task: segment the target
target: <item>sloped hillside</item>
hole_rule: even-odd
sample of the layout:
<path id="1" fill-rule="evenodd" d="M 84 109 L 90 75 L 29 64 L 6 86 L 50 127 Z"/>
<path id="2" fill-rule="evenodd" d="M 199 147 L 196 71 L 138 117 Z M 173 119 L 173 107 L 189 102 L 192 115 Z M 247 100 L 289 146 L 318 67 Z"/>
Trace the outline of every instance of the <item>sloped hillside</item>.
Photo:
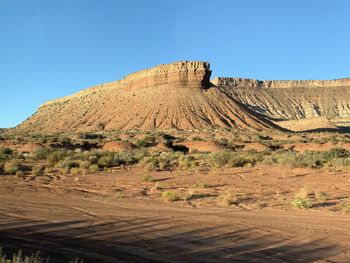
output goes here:
<path id="1" fill-rule="evenodd" d="M 36 133 L 69 132 L 74 131 L 83 132 L 100 130 L 129 129 L 137 129 L 142 130 L 175 128 L 180 129 L 225 128 L 248 129 L 258 130 L 269 129 L 279 129 L 279 127 L 260 115 L 249 109 L 240 102 L 229 92 L 221 87 L 214 87 L 209 80 L 211 72 L 209 63 L 183 61 L 158 66 L 150 69 L 143 70 L 127 76 L 122 80 L 96 86 L 66 97 L 48 102 L 41 106 L 36 113 L 21 124 L 15 130 L 19 132 Z"/>

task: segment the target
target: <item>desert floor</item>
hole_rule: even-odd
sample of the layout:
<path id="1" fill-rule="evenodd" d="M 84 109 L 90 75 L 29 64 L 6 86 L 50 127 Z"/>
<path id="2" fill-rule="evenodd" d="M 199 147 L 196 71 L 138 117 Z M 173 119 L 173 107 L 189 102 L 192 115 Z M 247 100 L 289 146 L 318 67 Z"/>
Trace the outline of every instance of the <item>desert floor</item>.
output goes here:
<path id="1" fill-rule="evenodd" d="M 177 171 L 149 172 L 137 168 L 87 174 L 75 176 L 71 175 L 33 176 L 22 178 L 14 176 L 0 176 L 0 245 L 12 251 L 22 248 L 28 253 L 40 249 L 43 254 L 51 256 L 51 262 L 64 262 L 77 256 L 84 259 L 84 262 L 350 262 L 350 218 L 348 213 L 350 200 L 350 172 L 340 170 L 288 169 L 265 167 L 248 168 L 220 169 L 212 171 Z M 298 191 L 306 191 L 312 203 L 312 207 L 308 209 L 300 209 L 291 207 L 291 200 Z M 173 202 L 163 200 L 162 191 L 176 191 L 181 200 Z"/>

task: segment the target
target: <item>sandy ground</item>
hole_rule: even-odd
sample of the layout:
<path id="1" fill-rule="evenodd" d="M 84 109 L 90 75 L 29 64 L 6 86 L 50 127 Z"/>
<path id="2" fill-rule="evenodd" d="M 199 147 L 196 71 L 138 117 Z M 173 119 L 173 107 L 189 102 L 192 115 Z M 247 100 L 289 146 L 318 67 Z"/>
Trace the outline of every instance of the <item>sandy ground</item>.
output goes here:
<path id="1" fill-rule="evenodd" d="M 39 249 L 45 254 L 50 254 L 53 262 L 64 262 L 77 256 L 84 258 L 84 262 L 350 262 L 350 216 L 339 209 L 339 205 L 350 202 L 350 172 L 322 170 L 267 168 L 242 168 L 212 171 L 180 172 L 148 172 L 136 169 L 94 174 L 71 176 L 46 176 L 19 178 L 12 176 L 1 176 L 0 181 L 0 245 L 11 251 L 22 247 L 26 253 Z M 313 199 L 313 207 L 307 210 L 292 208 L 290 202 L 298 189 L 306 187 L 311 191 L 321 191 L 327 194 L 327 200 L 319 201 Z M 173 202 L 164 201 L 161 197 L 162 191 L 175 190 L 184 200 Z M 234 199 L 231 205 L 226 205 L 223 201 L 228 194 Z M 152 182 L 145 182 L 145 176 L 152 176 Z"/>

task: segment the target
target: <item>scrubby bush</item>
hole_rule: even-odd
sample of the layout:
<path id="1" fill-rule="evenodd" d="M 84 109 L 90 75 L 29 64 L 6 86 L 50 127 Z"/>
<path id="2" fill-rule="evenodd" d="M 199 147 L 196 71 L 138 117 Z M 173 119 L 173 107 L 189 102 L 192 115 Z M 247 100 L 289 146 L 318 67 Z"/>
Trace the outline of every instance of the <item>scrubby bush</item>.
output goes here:
<path id="1" fill-rule="evenodd" d="M 114 162 L 114 155 L 112 154 L 107 154 L 102 156 L 98 159 L 97 163 L 99 166 L 99 167 L 103 168 L 107 168 L 111 166 Z"/>
<path id="2" fill-rule="evenodd" d="M 137 139 L 135 143 L 138 147 L 146 147 L 150 146 L 150 142 L 147 141 L 143 139 Z"/>
<path id="3" fill-rule="evenodd" d="M 92 171 L 96 172 L 100 170 L 99 166 L 97 164 L 94 164 L 90 165 L 89 169 Z"/>
<path id="4" fill-rule="evenodd" d="M 40 176 L 44 174 L 45 168 L 43 165 L 35 165 L 34 167 L 33 165 L 32 171 L 33 175 Z"/>
<path id="5" fill-rule="evenodd" d="M 166 191 L 162 193 L 162 198 L 168 201 L 172 202 L 180 200 L 180 196 L 176 193 L 178 192 L 172 191 Z"/>
<path id="6" fill-rule="evenodd" d="M 305 198 L 297 197 L 293 199 L 292 198 L 291 204 L 293 207 L 303 209 L 311 208 L 312 206 L 312 204 L 309 199 Z"/>
<path id="7" fill-rule="evenodd" d="M 4 161 L 10 159 L 12 157 L 13 151 L 11 148 L 6 147 L 4 148 L 0 148 L 0 162 L 1 160 Z"/>
<path id="8" fill-rule="evenodd" d="M 33 159 L 36 160 L 42 160 L 47 159 L 49 155 L 53 152 L 53 150 L 48 148 L 40 148 L 36 150 L 32 155 Z"/>
<path id="9" fill-rule="evenodd" d="M 212 165 L 222 167 L 220 166 L 237 167 L 242 167 L 247 165 L 252 166 L 262 162 L 263 158 L 263 154 L 255 152 L 238 152 L 226 151 L 224 152 L 212 153 L 208 155 L 208 159 L 210 164 Z"/>
<path id="10" fill-rule="evenodd" d="M 5 162 L 5 163 L 3 167 L 3 171 L 5 174 L 9 174 L 13 175 L 17 173 L 18 171 L 23 170 L 23 168 L 19 160 L 12 160 Z"/>

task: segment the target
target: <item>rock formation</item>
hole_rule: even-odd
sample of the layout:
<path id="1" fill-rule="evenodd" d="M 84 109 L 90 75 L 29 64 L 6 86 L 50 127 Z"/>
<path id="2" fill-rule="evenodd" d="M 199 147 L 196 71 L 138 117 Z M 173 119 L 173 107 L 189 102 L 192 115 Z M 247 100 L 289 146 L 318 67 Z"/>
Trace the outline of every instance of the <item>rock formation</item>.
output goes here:
<path id="1" fill-rule="evenodd" d="M 209 79 L 211 72 L 208 62 L 195 62 L 181 61 L 140 71 L 127 76 L 122 80 L 96 86 L 66 97 L 47 102 L 40 107 L 36 113 L 21 124 L 15 130 L 19 132 L 36 133 L 69 132 L 73 131 L 84 132 L 100 130 L 131 129 L 149 130 L 154 129 L 168 129 L 172 128 L 183 129 L 228 128 L 262 130 L 263 129 L 279 129 L 279 127 L 242 104 L 226 90 L 212 86 Z"/>
<path id="2" fill-rule="evenodd" d="M 216 86 L 226 90 L 227 92 L 253 110 L 274 119 L 282 119 L 284 120 L 317 117 L 323 116 L 329 118 L 346 118 L 350 117 L 350 78 L 331 80 L 314 80 L 292 81 L 261 81 L 253 79 L 231 78 L 217 78 L 212 81 Z"/>
<path id="3" fill-rule="evenodd" d="M 45 133 L 74 131 L 81 132 L 87 132 L 99 130 L 132 129 L 150 130 L 155 129 L 191 129 L 218 128 L 251 129 L 255 130 L 272 129 L 280 129 L 269 120 L 295 120 L 308 118 L 321 117 L 326 119 L 350 117 L 350 79 L 326 80 L 286 81 L 261 81 L 253 79 L 233 78 L 216 78 L 210 81 L 211 72 L 209 62 L 199 62 L 181 61 L 173 63 L 160 65 L 128 75 L 124 79 L 95 86 L 81 91 L 75 94 L 47 102 L 41 106 L 35 114 L 14 129 L 18 132 Z"/>

